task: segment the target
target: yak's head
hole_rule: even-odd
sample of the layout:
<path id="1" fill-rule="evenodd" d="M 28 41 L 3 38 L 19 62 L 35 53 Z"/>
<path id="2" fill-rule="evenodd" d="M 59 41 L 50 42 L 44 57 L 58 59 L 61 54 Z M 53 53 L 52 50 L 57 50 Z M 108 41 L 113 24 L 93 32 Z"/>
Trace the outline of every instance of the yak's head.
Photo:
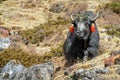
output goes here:
<path id="1" fill-rule="evenodd" d="M 90 11 L 86 11 L 83 15 L 78 15 L 74 20 L 73 18 L 73 14 L 71 15 L 71 19 L 73 22 L 74 28 L 74 32 L 77 38 L 82 39 L 84 39 L 85 40 L 86 38 L 87 40 L 90 34 L 91 30 L 93 27 L 90 26 L 93 26 L 94 21 L 98 18 L 99 18 L 99 13 L 96 15 L 95 15 L 91 12 Z M 95 27 L 94 28 L 95 30 Z"/>

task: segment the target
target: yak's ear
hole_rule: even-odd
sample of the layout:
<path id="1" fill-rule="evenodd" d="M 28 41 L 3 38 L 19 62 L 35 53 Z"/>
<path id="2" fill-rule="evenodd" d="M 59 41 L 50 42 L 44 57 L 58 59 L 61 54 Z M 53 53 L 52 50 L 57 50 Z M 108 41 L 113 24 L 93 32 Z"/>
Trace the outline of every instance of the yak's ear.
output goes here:
<path id="1" fill-rule="evenodd" d="M 74 31 L 74 25 L 72 24 L 69 29 L 69 30 L 72 34 Z"/>
<path id="2" fill-rule="evenodd" d="M 77 25 L 77 24 L 76 20 L 75 21 L 74 20 L 72 24 L 75 28 Z"/>
<path id="3" fill-rule="evenodd" d="M 91 32 L 95 32 L 95 26 L 92 22 L 91 28 L 90 26 L 90 30 Z"/>

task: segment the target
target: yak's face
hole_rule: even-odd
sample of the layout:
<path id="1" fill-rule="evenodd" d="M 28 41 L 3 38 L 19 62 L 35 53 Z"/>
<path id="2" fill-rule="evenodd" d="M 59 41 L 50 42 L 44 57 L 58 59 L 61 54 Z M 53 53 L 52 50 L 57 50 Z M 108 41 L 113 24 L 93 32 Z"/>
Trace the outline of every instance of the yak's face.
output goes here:
<path id="1" fill-rule="evenodd" d="M 85 20 L 79 22 L 75 22 L 75 28 L 76 26 L 75 31 L 76 37 L 80 39 L 87 39 L 90 34 L 90 26 L 89 28 L 90 24 L 88 21 L 83 21 Z"/>
<path id="2" fill-rule="evenodd" d="M 90 11 L 87 11 L 85 12 L 82 14 L 81 13 L 79 17 L 79 14 L 74 20 L 73 15 L 72 13 L 71 15 L 71 19 L 73 22 L 75 29 L 76 38 L 77 36 L 79 39 L 83 38 L 84 39 L 88 39 L 88 36 L 89 38 L 91 28 L 90 28 L 93 22 L 97 21 L 95 20 L 99 18 L 101 13 L 103 12 L 101 11 L 95 15 Z M 93 32 L 93 31 L 92 30 L 92 32 Z"/>

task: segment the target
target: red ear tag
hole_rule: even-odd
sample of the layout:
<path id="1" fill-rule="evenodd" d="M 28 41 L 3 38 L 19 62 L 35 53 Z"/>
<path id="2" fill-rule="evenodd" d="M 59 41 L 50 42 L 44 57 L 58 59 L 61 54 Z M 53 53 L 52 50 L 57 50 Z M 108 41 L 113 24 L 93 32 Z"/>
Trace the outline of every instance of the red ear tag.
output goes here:
<path id="1" fill-rule="evenodd" d="M 69 29 L 72 34 L 74 31 L 74 26 L 73 25 L 71 26 L 70 27 Z"/>
<path id="2" fill-rule="evenodd" d="M 95 32 L 95 28 L 94 24 L 92 24 L 90 30 L 92 31 L 90 32 Z"/>

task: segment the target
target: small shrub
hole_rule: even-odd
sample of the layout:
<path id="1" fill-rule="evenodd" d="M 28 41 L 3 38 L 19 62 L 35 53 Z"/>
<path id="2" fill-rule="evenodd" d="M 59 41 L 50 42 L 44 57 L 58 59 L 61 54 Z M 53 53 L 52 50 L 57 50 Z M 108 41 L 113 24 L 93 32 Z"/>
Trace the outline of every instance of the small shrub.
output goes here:
<path id="1" fill-rule="evenodd" d="M 16 60 L 22 63 L 24 66 L 28 67 L 33 65 L 38 64 L 45 62 L 50 61 L 51 58 L 57 56 L 52 53 L 48 53 L 42 56 L 41 56 L 34 54 L 30 54 L 21 50 L 22 49 L 16 48 L 9 48 L 11 49 L 6 49 L 0 52 L 0 68 L 1 68 L 7 63 L 11 60 Z"/>
<path id="2" fill-rule="evenodd" d="M 119 29 L 115 29 L 109 30 L 106 32 L 111 35 L 116 35 L 114 36 L 120 37 L 120 27 Z"/>
<path id="3" fill-rule="evenodd" d="M 59 17 L 58 16 L 57 20 L 48 20 L 48 22 L 44 24 L 38 26 L 32 29 L 24 30 L 19 32 L 21 36 L 23 36 L 25 39 L 34 44 L 41 42 L 46 38 L 44 37 L 46 37 L 52 34 L 53 36 L 54 34 L 54 33 L 58 32 L 58 28 L 61 24 L 64 28 L 64 24 L 65 25 L 71 21 L 69 20 L 67 20 L 63 18 Z M 62 30 L 62 26 L 60 29 Z"/>
<path id="4" fill-rule="evenodd" d="M 7 1 L 5 0 L 0 0 L 0 3 L 4 1 Z"/>
<path id="5" fill-rule="evenodd" d="M 113 1 L 106 4 L 105 5 L 104 9 L 105 7 L 105 9 L 109 9 L 118 14 L 120 14 L 120 1 L 118 0 L 113 0 Z"/>
<path id="6" fill-rule="evenodd" d="M 116 28 L 115 26 L 109 25 L 104 27 L 107 29 L 107 34 L 112 35 L 116 35 L 114 36 L 120 37 L 120 28 Z"/>
<path id="7" fill-rule="evenodd" d="M 55 54 L 54 55 L 54 56 L 59 57 L 61 57 L 63 52 L 62 48 L 62 44 L 56 47 L 52 48 L 51 49 L 51 53 Z"/>

